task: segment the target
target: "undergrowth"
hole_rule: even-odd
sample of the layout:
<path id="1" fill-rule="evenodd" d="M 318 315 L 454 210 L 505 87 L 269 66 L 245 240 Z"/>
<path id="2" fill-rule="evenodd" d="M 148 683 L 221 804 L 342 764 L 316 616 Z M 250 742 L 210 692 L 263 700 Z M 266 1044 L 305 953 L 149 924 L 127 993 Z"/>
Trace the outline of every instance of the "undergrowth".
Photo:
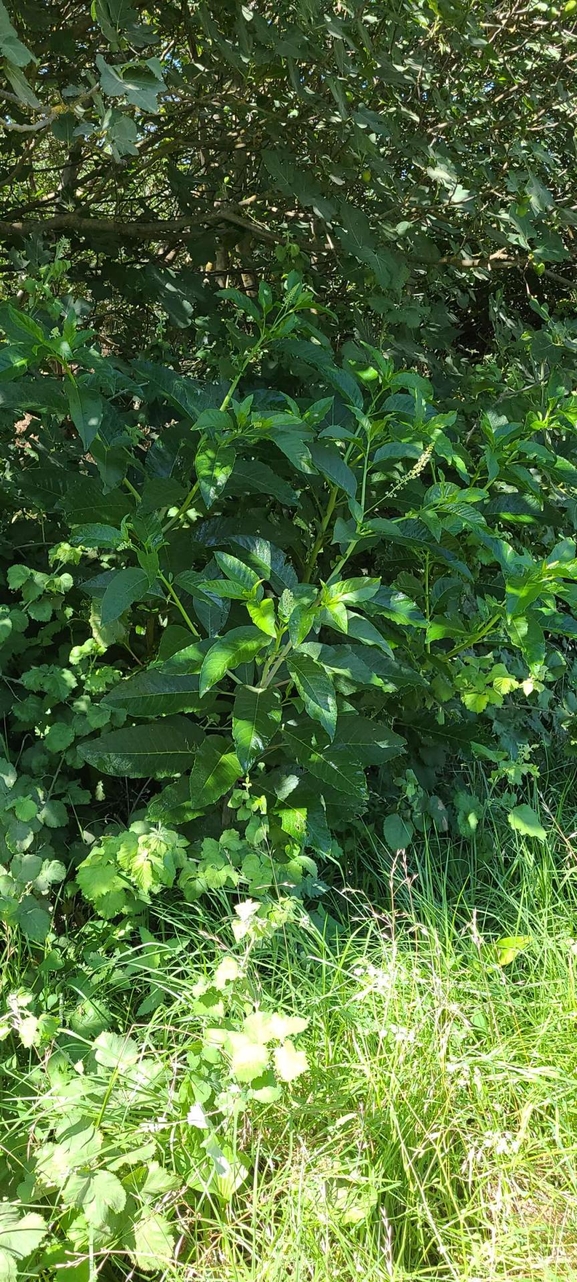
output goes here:
<path id="1" fill-rule="evenodd" d="M 461 1280 L 573 1278 L 577 1267 L 577 1195 L 575 997 L 577 891 L 570 805 L 562 795 L 544 811 L 550 840 L 536 845 L 509 831 L 492 830 L 495 858 L 490 885 L 484 858 L 477 868 L 474 844 L 460 851 L 454 840 L 430 839 L 397 858 L 368 834 L 357 883 L 328 892 L 324 919 L 304 930 L 290 921 L 245 956 L 236 1017 L 273 1008 L 307 1029 L 296 1038 L 308 1065 L 271 1100 L 239 1099 L 245 1086 L 228 1081 L 239 1107 L 229 1106 L 228 1145 L 220 1138 L 221 1161 L 214 1181 L 184 1179 L 183 1157 L 207 1131 L 219 1138 L 214 1102 L 203 1112 L 191 1084 L 198 1080 L 199 1000 L 215 969 L 231 961 L 215 907 L 164 903 L 135 943 L 129 932 L 95 920 L 86 924 L 59 957 L 49 951 L 38 972 L 50 975 L 50 998 L 69 1033 L 68 1058 L 79 1056 L 75 1072 L 64 1071 L 62 1054 L 24 1047 L 4 1062 L 2 1136 L 6 1163 L 22 1147 L 30 1158 L 62 1103 L 63 1084 L 86 1082 L 92 1069 L 89 1046 L 99 1045 L 100 1073 L 119 1073 L 120 1092 L 108 1077 L 98 1120 L 104 1138 L 97 1165 L 118 1170 L 117 1149 L 155 1148 L 132 1159 L 134 1194 L 174 1227 L 176 1259 L 165 1261 L 165 1276 L 199 1282 L 327 1282 L 331 1279 Z M 3 1007 L 23 1023 L 41 991 L 31 972 L 37 964 L 21 934 L 5 952 Z M 73 1278 L 129 1273 L 127 1246 L 99 1246 L 97 1231 L 75 1263 L 53 1244 L 44 1265 Z M 56 1198 L 51 1225 L 54 1243 L 70 1234 L 70 1209 Z M 84 1108 L 78 1084 L 73 1107 Z M 19 1197 L 27 1179 L 23 1157 Z M 36 999 L 17 1007 L 30 989 Z"/>

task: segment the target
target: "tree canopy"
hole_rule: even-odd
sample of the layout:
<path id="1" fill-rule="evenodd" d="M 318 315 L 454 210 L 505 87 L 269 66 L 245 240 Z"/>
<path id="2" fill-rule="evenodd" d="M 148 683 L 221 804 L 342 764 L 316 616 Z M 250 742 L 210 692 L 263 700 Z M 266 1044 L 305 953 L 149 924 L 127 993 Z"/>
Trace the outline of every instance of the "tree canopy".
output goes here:
<path id="1" fill-rule="evenodd" d="M 494 294 L 522 313 L 530 296 L 549 308 L 572 296 L 577 221 L 573 76 L 577 50 L 575 0 L 560 6 L 537 0 L 469 4 L 461 0 L 354 0 L 326 7 L 317 0 L 143 4 L 138 0 L 13 1 L 0 7 L 0 39 L 3 61 L 0 229 L 4 273 L 37 258 L 64 234 L 73 277 L 98 304 L 137 305 L 143 330 L 163 315 L 168 325 L 183 328 L 214 311 L 213 284 L 251 288 L 286 269 L 287 258 L 306 269 L 324 300 L 351 325 L 399 350 L 404 359 L 445 356 L 456 345 L 477 353 L 486 349 L 495 316 Z"/>

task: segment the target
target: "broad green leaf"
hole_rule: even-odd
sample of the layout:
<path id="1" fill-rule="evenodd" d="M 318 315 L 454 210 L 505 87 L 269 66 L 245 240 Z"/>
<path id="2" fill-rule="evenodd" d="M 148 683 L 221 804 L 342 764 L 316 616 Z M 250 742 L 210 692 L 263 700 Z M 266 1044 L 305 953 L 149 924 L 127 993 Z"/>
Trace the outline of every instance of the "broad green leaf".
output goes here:
<path id="1" fill-rule="evenodd" d="M 164 1272 L 171 1264 L 174 1255 L 175 1237 L 168 1219 L 160 1213 L 152 1214 L 148 1213 L 142 1216 L 133 1226 L 133 1241 L 129 1248 L 137 1268 L 145 1272 Z"/>
<path id="2" fill-rule="evenodd" d="M 355 498 L 357 487 L 357 482 L 354 474 L 349 466 L 345 462 L 336 446 L 324 444 L 317 442 L 312 442 L 309 447 L 312 458 L 318 470 L 329 482 L 345 492 L 351 498 Z"/>
<path id="3" fill-rule="evenodd" d="M 283 1081 L 289 1083 L 295 1080 L 308 1070 L 308 1060 L 305 1052 L 296 1050 L 291 1040 L 287 1040 L 281 1045 L 274 1049 L 274 1062 L 277 1075 Z"/>
<path id="4" fill-rule="evenodd" d="M 183 717 L 160 718 L 151 724 L 125 728 L 82 743 L 78 750 L 86 762 L 102 773 L 120 777 L 139 778 L 149 777 L 160 778 L 184 772 L 190 767 L 201 736 L 198 726 Z"/>
<path id="5" fill-rule="evenodd" d="M 414 830 L 413 824 L 408 820 L 404 819 L 401 815 L 395 813 L 387 816 L 383 823 L 383 834 L 388 845 L 393 851 L 404 850 L 409 846 L 413 838 Z"/>
<path id="6" fill-rule="evenodd" d="M 496 941 L 494 946 L 497 957 L 498 964 L 502 966 L 509 965 L 523 952 L 524 952 L 532 941 L 531 936 L 515 936 L 511 937 L 502 937 Z"/>
<path id="7" fill-rule="evenodd" d="M 136 567 L 129 567 L 117 571 L 106 587 L 101 603 L 100 615 L 102 624 L 106 626 L 115 621 L 135 602 L 142 598 L 147 592 L 149 588 L 149 577 L 143 569 Z"/>
<path id="8" fill-rule="evenodd" d="M 242 495 L 252 492 L 264 494 L 269 498 L 275 498 L 285 506 L 292 507 L 298 505 L 298 496 L 295 490 L 285 481 L 275 473 L 271 467 L 257 459 L 243 459 L 237 458 L 234 465 L 234 469 L 227 488 L 227 493 L 238 493 Z"/>
<path id="9" fill-rule="evenodd" d="M 347 798 L 355 805 L 364 803 L 368 794 L 364 770 L 354 750 L 345 746 L 336 746 L 332 744 L 326 747 L 315 744 L 311 726 L 286 724 L 283 729 L 283 733 L 298 762 L 306 767 L 314 775 L 330 788 Z"/>
<path id="10" fill-rule="evenodd" d="M 104 1030 L 98 1036 L 94 1044 L 94 1054 L 97 1064 L 122 1076 L 130 1073 L 138 1063 L 140 1058 L 140 1051 L 137 1043 L 128 1037 L 115 1034 Z"/>
<path id="11" fill-rule="evenodd" d="M 238 558 L 227 553 L 215 551 L 214 558 L 222 572 L 233 582 L 238 584 L 247 591 L 251 592 L 258 587 L 260 580 L 258 574 Z"/>
<path id="12" fill-rule="evenodd" d="M 46 1235 L 48 1227 L 42 1215 L 30 1211 L 22 1216 L 20 1204 L 3 1201 L 0 1205 L 0 1282 L 15 1282 L 18 1272 L 18 1263 L 37 1250 Z"/>
<path id="13" fill-rule="evenodd" d="M 114 687 L 104 696 L 103 703 L 110 706 L 122 708 L 135 717 L 160 717 L 177 713 L 200 711 L 199 680 L 198 672 L 186 673 L 186 666 L 183 662 L 180 671 L 170 670 L 170 660 L 166 664 L 150 668 L 143 672 L 138 672 Z"/>
<path id="14" fill-rule="evenodd" d="M 238 1081 L 249 1083 L 263 1074 L 267 1069 L 269 1062 L 269 1052 L 265 1044 L 254 1041 L 243 1033 L 231 1032 L 228 1038 L 228 1043 L 231 1054 L 231 1071 Z"/>
<path id="15" fill-rule="evenodd" d="M 511 827 L 522 835 L 537 839 L 542 842 L 547 841 L 547 834 L 541 823 L 537 814 L 530 806 L 524 804 L 514 808 L 508 815 L 508 821 Z"/>
<path id="16" fill-rule="evenodd" d="M 196 754 L 190 778 L 190 799 L 193 806 L 199 810 L 211 805 L 232 788 L 243 772 L 240 762 L 229 741 L 218 734 L 205 737 Z"/>
<path id="17" fill-rule="evenodd" d="M 2 56 L 17 67 L 22 67 L 36 60 L 30 51 L 20 40 L 11 22 L 7 9 L 0 0 L 0 49 Z"/>
<path id="18" fill-rule="evenodd" d="M 121 531 L 110 525 L 95 523 L 90 523 L 76 528 L 71 538 L 71 544 L 88 548 L 119 549 L 124 541 Z"/>
<path id="19" fill-rule="evenodd" d="M 264 597 L 260 602 L 247 602 L 246 605 L 247 610 L 255 626 L 269 637 L 276 638 L 277 630 L 274 601 L 268 597 Z"/>
<path id="20" fill-rule="evenodd" d="M 281 711 L 279 693 L 270 687 L 262 689 L 238 685 L 234 703 L 232 727 L 238 758 L 243 771 L 247 772 L 262 753 L 280 725 Z"/>
<path id="21" fill-rule="evenodd" d="M 41 943 L 46 939 L 51 927 L 51 917 L 45 905 L 41 903 L 32 895 L 26 895 L 19 903 L 16 910 L 16 919 L 24 935 L 35 943 Z"/>
<path id="22" fill-rule="evenodd" d="M 331 602 L 342 602 L 346 604 L 353 604 L 369 600 L 375 596 L 381 585 L 381 578 L 358 577 L 329 583 L 323 594 L 323 598 Z"/>
<path id="23" fill-rule="evenodd" d="M 216 444 L 205 442 L 199 449 L 195 458 L 195 467 L 202 497 L 208 509 L 212 506 L 225 486 L 233 470 L 235 459 L 235 451 L 232 446 L 223 442 Z"/>
<path id="24" fill-rule="evenodd" d="M 287 666 L 305 706 L 307 713 L 322 725 L 331 739 L 334 737 L 337 718 L 337 706 L 334 685 L 331 678 L 322 666 L 308 655 L 296 652 L 287 657 Z"/>
<path id="25" fill-rule="evenodd" d="M 104 1226 L 107 1222 L 110 1212 L 119 1213 L 123 1210 L 126 1203 L 126 1191 L 117 1176 L 110 1171 L 103 1169 L 71 1176 L 63 1189 L 63 1199 L 65 1204 L 80 1206 L 89 1224 L 99 1228 Z"/>
<path id="26" fill-rule="evenodd" d="M 160 65 L 157 60 L 149 59 L 146 64 L 140 63 L 125 64 L 120 67 L 107 64 L 101 54 L 96 54 L 96 65 L 100 74 L 100 82 L 103 93 L 113 97 L 125 97 L 127 102 L 146 112 L 156 113 L 158 109 L 158 95 L 165 87 L 164 82 L 157 69 Z"/>
<path id="27" fill-rule="evenodd" d="M 85 451 L 89 450 L 99 430 L 102 421 L 104 409 L 104 403 L 101 397 L 77 384 L 73 379 L 67 381 L 66 388 L 71 418 L 81 438 Z"/>
<path id="28" fill-rule="evenodd" d="M 254 659 L 261 649 L 269 644 L 269 640 L 260 629 L 248 626 L 231 629 L 226 635 L 215 642 L 206 655 L 201 668 L 199 690 L 202 697 L 224 676 L 227 670 L 235 668 Z"/>

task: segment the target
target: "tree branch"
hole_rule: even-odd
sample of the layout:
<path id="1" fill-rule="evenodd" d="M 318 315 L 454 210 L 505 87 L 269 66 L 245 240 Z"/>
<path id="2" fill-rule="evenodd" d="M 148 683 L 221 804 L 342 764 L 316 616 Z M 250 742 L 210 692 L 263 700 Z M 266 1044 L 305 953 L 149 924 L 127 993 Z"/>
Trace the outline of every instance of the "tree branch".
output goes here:
<path id="1" fill-rule="evenodd" d="M 276 244 L 285 239 L 259 224 L 229 209 L 223 208 L 201 215 L 194 219 L 184 218 L 170 220 L 138 221 L 133 222 L 119 218 L 93 218 L 72 212 L 43 219 L 20 221 L 0 221 L 0 238 L 7 239 L 27 235 L 34 232 L 59 232 L 74 231 L 86 235 L 113 234 L 119 239 L 162 240 L 199 228 L 227 223 L 240 227 L 265 243 Z"/>

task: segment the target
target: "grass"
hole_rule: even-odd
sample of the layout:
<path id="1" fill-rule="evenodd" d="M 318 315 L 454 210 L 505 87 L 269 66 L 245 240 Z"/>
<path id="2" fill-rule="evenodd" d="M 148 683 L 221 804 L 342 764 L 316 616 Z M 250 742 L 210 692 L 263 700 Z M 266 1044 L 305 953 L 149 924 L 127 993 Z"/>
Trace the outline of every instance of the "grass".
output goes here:
<path id="1" fill-rule="evenodd" d="M 431 845 L 394 867 L 378 844 L 366 852 L 356 889 L 340 892 L 340 914 L 347 927 L 318 934 L 278 935 L 253 965 L 253 983 L 264 1004 L 307 1015 L 311 1021 L 304 1039 L 311 1069 L 274 1106 L 260 1106 L 239 1120 L 238 1145 L 250 1157 L 248 1178 L 229 1203 L 206 1199 L 193 1209 L 181 1208 L 182 1249 L 173 1282 L 433 1282 L 559 1282 L 577 1278 L 577 866 L 566 838 L 528 845 L 510 833 L 495 837 L 495 863 L 488 877 L 486 860 L 469 853 L 464 878 L 461 851 Z M 147 1047 L 178 1074 L 192 1037 L 191 988 L 212 947 L 182 910 L 170 926 L 188 947 L 163 968 L 163 982 L 170 999 L 145 1021 Z M 98 998 L 121 1018 L 126 985 L 113 977 Z M 521 952 L 504 966 L 493 942 L 500 936 L 526 936 Z"/>

